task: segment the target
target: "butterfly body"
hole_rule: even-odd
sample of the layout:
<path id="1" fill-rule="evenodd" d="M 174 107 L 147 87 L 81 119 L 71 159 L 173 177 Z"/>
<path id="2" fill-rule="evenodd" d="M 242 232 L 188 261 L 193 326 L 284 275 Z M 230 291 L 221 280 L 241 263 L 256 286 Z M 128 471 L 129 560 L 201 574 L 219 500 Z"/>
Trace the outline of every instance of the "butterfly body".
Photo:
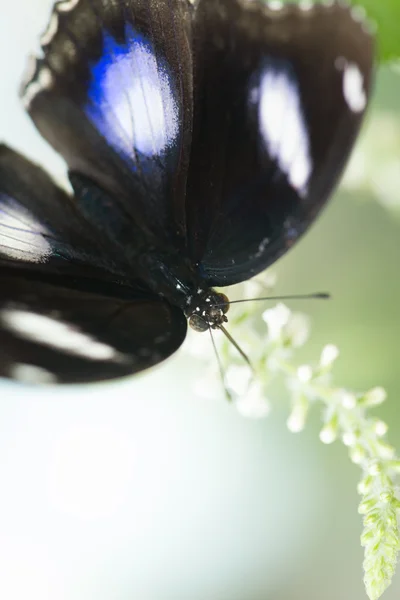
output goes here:
<path id="1" fill-rule="evenodd" d="M 166 298 L 172 304 L 180 308 L 187 318 L 198 312 L 204 316 L 209 315 L 208 320 L 213 321 L 208 312 L 228 303 L 224 299 L 224 295 L 217 292 L 212 287 L 207 287 L 201 274 L 187 259 L 186 263 L 179 257 L 164 256 L 147 254 L 143 260 L 147 273 L 146 282 L 150 289 Z"/>
<path id="2" fill-rule="evenodd" d="M 373 36 L 357 13 L 339 1 L 325 5 L 265 3 L 261 0 L 62 0 L 56 2 L 48 27 L 41 39 L 41 54 L 35 58 L 20 91 L 24 105 L 40 133 L 62 155 L 67 163 L 73 194 L 66 194 L 38 167 L 4 145 L 0 150 L 0 375 L 27 381 L 82 382 L 119 377 L 150 367 L 173 353 L 183 343 L 188 323 L 199 332 L 224 326 L 229 300 L 213 288 L 241 282 L 264 270 L 294 244 L 314 220 L 336 185 L 352 147 L 366 109 L 372 83 L 374 55 Z"/>

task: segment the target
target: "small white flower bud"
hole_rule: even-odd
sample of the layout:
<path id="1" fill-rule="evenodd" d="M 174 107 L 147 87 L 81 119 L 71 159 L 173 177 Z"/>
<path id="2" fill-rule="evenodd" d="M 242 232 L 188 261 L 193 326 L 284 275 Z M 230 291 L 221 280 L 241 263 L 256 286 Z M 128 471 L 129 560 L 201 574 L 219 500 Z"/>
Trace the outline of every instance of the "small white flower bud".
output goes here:
<path id="1" fill-rule="evenodd" d="M 369 475 L 362 479 L 359 483 L 357 487 L 357 490 L 360 495 L 364 495 L 368 493 L 371 489 L 373 481 L 372 477 Z"/>
<path id="2" fill-rule="evenodd" d="M 362 399 L 362 403 L 367 406 L 376 406 L 382 404 L 386 399 L 387 395 L 385 390 L 381 387 L 375 387 L 367 392 Z"/>
<path id="3" fill-rule="evenodd" d="M 291 311 L 284 304 L 280 303 L 273 308 L 268 309 L 261 315 L 265 323 L 267 324 L 269 337 L 272 340 L 278 340 L 281 335 L 283 327 L 287 324 L 291 315 Z"/>
<path id="4" fill-rule="evenodd" d="M 293 411 L 287 420 L 287 427 L 290 432 L 295 433 L 301 432 L 304 428 L 305 422 L 304 424 L 304 419 L 302 419 L 300 415 L 295 413 Z"/>
<path id="5" fill-rule="evenodd" d="M 359 506 L 358 510 L 359 514 L 367 514 L 377 506 L 377 502 L 378 502 L 377 498 L 373 497 L 366 500 L 363 500 L 359 505 Z"/>
<path id="6" fill-rule="evenodd" d="M 385 435 L 387 435 L 386 434 L 388 430 L 388 425 L 384 422 L 380 420 L 379 420 L 375 422 L 374 429 L 377 436 L 381 437 Z"/>
<path id="7" fill-rule="evenodd" d="M 309 336 L 310 328 L 309 319 L 304 315 L 300 313 L 296 313 L 291 315 L 291 316 L 284 328 L 283 333 L 285 339 L 289 341 L 290 345 L 295 348 L 303 346 L 307 340 Z"/>
<path id="8" fill-rule="evenodd" d="M 339 394 L 339 398 L 340 402 L 345 409 L 351 410 L 355 407 L 357 402 L 356 399 L 355 395 L 350 392 L 346 390 L 340 390 Z"/>
<path id="9" fill-rule="evenodd" d="M 312 373 L 312 368 L 308 365 L 303 365 L 298 367 L 297 372 L 297 376 L 299 380 L 303 383 L 305 383 L 309 382 L 312 378 L 313 372 Z"/>
<path id="10" fill-rule="evenodd" d="M 319 434 L 319 437 L 321 441 L 325 444 L 330 444 L 334 442 L 337 438 L 337 429 L 334 425 L 330 423 L 322 428 Z"/>
<path id="11" fill-rule="evenodd" d="M 350 447 L 354 446 L 356 443 L 357 439 L 356 435 L 352 432 L 345 432 L 342 436 L 342 441 L 345 446 Z"/>
<path id="12" fill-rule="evenodd" d="M 392 502 L 393 496 L 393 492 L 391 491 L 384 491 L 383 493 L 382 491 L 379 497 L 380 501 L 387 504 Z"/>
<path id="13" fill-rule="evenodd" d="M 357 464 L 361 464 L 365 458 L 366 454 L 365 451 L 362 446 L 358 445 L 350 449 L 350 457 L 353 463 Z"/>
<path id="14" fill-rule="evenodd" d="M 331 344 L 327 344 L 323 349 L 321 355 L 320 362 L 320 366 L 323 368 L 329 367 L 336 360 L 339 355 L 339 350 L 336 345 Z"/>
<path id="15" fill-rule="evenodd" d="M 380 463 L 378 462 L 373 462 L 369 467 L 368 469 L 368 473 L 373 476 L 375 476 L 382 472 L 382 467 Z"/>
<path id="16" fill-rule="evenodd" d="M 304 429 L 309 407 L 309 402 L 307 398 L 302 394 L 295 398 L 292 410 L 287 420 L 287 426 L 289 430 L 294 433 L 298 433 Z"/>

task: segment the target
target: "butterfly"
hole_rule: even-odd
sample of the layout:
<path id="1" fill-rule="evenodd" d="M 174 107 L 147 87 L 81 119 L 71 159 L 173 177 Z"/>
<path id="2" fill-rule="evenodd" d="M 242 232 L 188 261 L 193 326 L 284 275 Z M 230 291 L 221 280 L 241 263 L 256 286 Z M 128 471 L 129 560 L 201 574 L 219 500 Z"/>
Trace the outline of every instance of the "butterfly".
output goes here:
<path id="1" fill-rule="evenodd" d="M 155 365 L 174 353 L 185 340 L 188 324 L 198 331 L 223 328 L 230 300 L 213 287 L 235 284 L 258 274 L 285 253 L 310 225 L 336 186 L 356 138 L 371 92 L 374 64 L 374 37 L 359 11 L 340 2 L 316 5 L 303 1 L 298 5 L 258 0 L 61 0 L 55 4 L 47 29 L 41 38 L 41 55 L 33 59 L 21 90 L 22 102 L 40 133 L 66 161 L 73 194 L 60 189 L 41 168 L 3 144 L 0 148 L 0 376 L 35 383 L 93 382 L 126 376 Z"/>

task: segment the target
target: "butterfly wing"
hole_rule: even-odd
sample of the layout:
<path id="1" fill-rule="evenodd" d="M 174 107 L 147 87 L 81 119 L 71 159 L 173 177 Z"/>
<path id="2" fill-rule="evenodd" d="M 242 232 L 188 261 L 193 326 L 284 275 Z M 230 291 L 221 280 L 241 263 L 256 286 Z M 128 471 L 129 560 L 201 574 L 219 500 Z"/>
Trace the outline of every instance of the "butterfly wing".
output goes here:
<path id="1" fill-rule="evenodd" d="M 229 285 L 259 273 L 291 247 L 317 215 L 339 179 L 364 114 L 370 90 L 373 65 L 373 39 L 357 15 L 341 2 L 324 5 L 266 3 L 260 0 L 197 0 L 64 0 L 56 4 L 49 27 L 42 39 L 43 53 L 22 93 L 29 112 L 41 132 L 66 159 L 73 173 L 72 182 L 88 219 L 94 223 L 110 222 L 107 238 L 117 240 L 127 256 L 151 245 L 187 251 L 209 285 Z M 103 218 L 105 207 L 109 209 L 115 223 Z"/>
<path id="2" fill-rule="evenodd" d="M 32 271 L 22 272 L 1 268 L 0 309 L 0 375 L 29 383 L 85 383 L 118 378 L 136 373 L 157 364 L 172 354 L 182 343 L 186 334 L 186 320 L 182 313 L 159 298 L 138 290 L 92 282 L 88 285 L 87 280 L 73 280 L 47 277 L 39 278 Z"/>
<path id="3" fill-rule="evenodd" d="M 53 183 L 46 173 L 6 146 L 0 147 L 0 376 L 41 383 L 46 382 L 71 383 L 103 380 L 132 374 L 154 365 L 172 354 L 183 342 L 186 332 L 186 320 L 182 312 L 144 289 L 139 281 L 121 282 L 122 278 L 108 253 L 109 247 L 100 245 L 70 197 Z"/>
<path id="4" fill-rule="evenodd" d="M 0 144 L 0 265 L 19 267 L 25 267 L 29 264 L 29 269 L 57 273 L 79 272 L 80 267 L 84 268 L 88 277 L 97 273 L 100 268 L 110 272 L 118 272 L 117 265 L 96 238 L 93 230 L 77 209 L 73 199 L 53 182 L 46 172 L 4 144 Z"/>
<path id="5" fill-rule="evenodd" d="M 48 28 L 42 37 L 42 57 L 32 62 L 30 76 L 22 88 L 22 97 L 30 115 L 41 133 L 66 160 L 70 170 L 85 177 L 86 185 L 97 184 L 112 197 L 113 211 L 120 223 L 128 219 L 136 228 L 135 233 L 146 232 L 147 238 L 174 244 L 184 243 L 184 193 L 186 182 L 186 166 L 189 160 L 192 101 L 192 71 L 190 45 L 190 4 L 185 0 L 64 0 L 56 3 Z M 132 245 L 132 231 L 125 227 L 119 230 L 120 242 L 127 246 Z M 76 180 L 78 194 L 82 188 L 81 182 Z"/>
<path id="6" fill-rule="evenodd" d="M 198 0 L 193 27 L 194 83 L 194 117 L 191 161 L 187 189 L 187 220 L 192 260 L 201 264 L 205 279 L 212 285 L 229 285 L 246 279 L 264 269 L 292 246 L 316 216 L 337 183 L 353 144 L 366 108 L 370 90 L 374 58 L 373 39 L 356 11 L 339 3 L 313 6 L 238 0 Z"/>

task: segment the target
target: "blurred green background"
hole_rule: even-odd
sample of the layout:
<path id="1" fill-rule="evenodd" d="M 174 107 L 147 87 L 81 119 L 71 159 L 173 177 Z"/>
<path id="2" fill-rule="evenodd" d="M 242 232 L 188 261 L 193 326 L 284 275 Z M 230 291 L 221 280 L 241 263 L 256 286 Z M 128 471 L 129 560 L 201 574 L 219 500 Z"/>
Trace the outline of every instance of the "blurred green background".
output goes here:
<path id="1" fill-rule="evenodd" d="M 286 396 L 272 398 L 275 410 L 265 421 L 244 420 L 222 397 L 211 400 L 197 397 L 192 388 L 203 367 L 182 349 L 172 359 L 150 372 L 125 383 L 55 391 L 34 391 L 7 383 L 0 383 L 0 599 L 9 600 L 225 600 L 364 599 L 357 488 L 358 468 L 350 463 L 343 445 L 323 446 L 318 439 L 319 415 L 314 414 L 304 433 L 288 434 L 285 424 L 289 409 Z M 324 343 L 336 343 L 342 351 L 335 370 L 338 385 L 363 390 L 378 384 L 387 388 L 390 399 L 378 412 L 389 424 L 389 440 L 400 449 L 399 280 L 400 244 L 400 75 L 384 67 L 378 74 L 375 98 L 352 163 L 340 190 L 306 237 L 273 268 L 278 275 L 277 294 L 330 290 L 333 300 L 290 306 L 312 315 L 312 338 L 299 356 L 300 362 L 316 359 Z M 17 90 L 27 55 L 34 48 L 47 20 L 52 0 L 2 1 L 0 24 L 0 59 L 1 63 L 0 130 L 3 139 L 45 165 L 58 177 L 64 177 L 64 165 L 41 140 L 18 103 Z M 400 597 L 399 575 L 384 597 L 388 600 Z"/>

